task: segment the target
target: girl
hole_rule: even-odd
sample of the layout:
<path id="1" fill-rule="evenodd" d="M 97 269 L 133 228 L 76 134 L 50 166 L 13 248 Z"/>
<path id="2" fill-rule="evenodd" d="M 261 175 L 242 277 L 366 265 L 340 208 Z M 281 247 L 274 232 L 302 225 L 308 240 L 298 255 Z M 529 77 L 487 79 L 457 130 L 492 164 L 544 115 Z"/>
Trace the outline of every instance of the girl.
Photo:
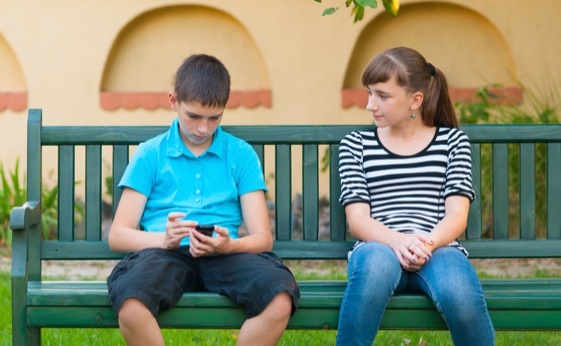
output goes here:
<path id="1" fill-rule="evenodd" d="M 466 228 L 469 206 L 475 197 L 472 187 L 470 145 L 467 136 L 459 129 L 454 109 L 448 93 L 447 83 L 444 74 L 413 49 L 400 47 L 388 50 L 375 56 L 366 67 L 362 76 L 362 82 L 369 94 L 367 109 L 373 117 L 376 127 L 370 131 L 352 132 L 341 141 L 339 171 L 342 185 L 340 201 L 345 209 L 350 233 L 359 240 L 349 253 L 348 283 L 340 311 L 337 345 L 372 345 L 388 301 L 394 293 L 423 292 L 430 297 L 450 329 L 453 341 L 457 345 L 494 345 L 494 332 L 480 283 L 464 249 L 456 240 Z"/>

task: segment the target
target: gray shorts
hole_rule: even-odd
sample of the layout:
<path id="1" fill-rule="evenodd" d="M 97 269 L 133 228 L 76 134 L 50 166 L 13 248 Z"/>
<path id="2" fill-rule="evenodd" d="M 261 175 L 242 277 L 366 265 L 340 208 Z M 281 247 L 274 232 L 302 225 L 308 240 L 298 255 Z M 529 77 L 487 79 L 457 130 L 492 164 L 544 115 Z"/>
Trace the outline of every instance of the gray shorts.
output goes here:
<path id="1" fill-rule="evenodd" d="M 293 275 L 278 256 L 271 252 L 255 253 L 242 253 L 227 255 L 216 255 L 193 258 L 187 248 L 183 247 L 174 251 L 152 248 L 130 253 L 117 264 L 107 279 L 108 290 L 116 315 L 127 298 L 136 298 L 144 303 L 155 317 L 160 310 L 170 309 L 180 298 L 184 292 L 207 291 L 219 293 L 246 307 L 247 319 L 259 315 L 276 295 L 285 291 L 292 296 L 292 315 L 296 311 L 300 293 Z"/>

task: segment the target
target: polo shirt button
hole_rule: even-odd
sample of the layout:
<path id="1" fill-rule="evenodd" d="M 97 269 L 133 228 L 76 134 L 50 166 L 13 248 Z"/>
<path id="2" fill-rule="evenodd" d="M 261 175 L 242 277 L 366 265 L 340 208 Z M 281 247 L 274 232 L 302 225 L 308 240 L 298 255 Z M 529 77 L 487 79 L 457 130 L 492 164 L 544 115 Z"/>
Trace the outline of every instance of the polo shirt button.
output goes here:
<path id="1" fill-rule="evenodd" d="M 200 189 L 198 189 L 195 191 L 198 196 L 201 192 Z"/>
<path id="2" fill-rule="evenodd" d="M 196 178 L 200 178 L 201 174 L 200 176 L 200 173 L 197 173 L 196 176 Z"/>
<path id="3" fill-rule="evenodd" d="M 200 202 L 200 198 L 196 198 L 195 200 L 196 202 Z"/>

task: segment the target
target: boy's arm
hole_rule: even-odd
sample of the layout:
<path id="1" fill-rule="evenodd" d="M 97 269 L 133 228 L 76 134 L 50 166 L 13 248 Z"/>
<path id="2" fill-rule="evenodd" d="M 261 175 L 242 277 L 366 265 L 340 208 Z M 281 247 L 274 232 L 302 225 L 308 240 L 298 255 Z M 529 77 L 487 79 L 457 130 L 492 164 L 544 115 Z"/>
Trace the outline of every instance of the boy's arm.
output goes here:
<path id="1" fill-rule="evenodd" d="M 111 250 L 121 252 L 137 251 L 145 248 L 154 247 L 173 249 L 178 247 L 180 240 L 184 237 L 189 235 L 191 229 L 195 226 L 196 222 L 180 220 L 186 215 L 182 213 L 170 213 L 166 227 L 166 232 L 146 232 L 138 230 L 140 220 L 145 208 L 147 197 L 144 195 L 130 188 L 125 188 L 122 195 L 109 233 L 108 240 Z"/>
<path id="2" fill-rule="evenodd" d="M 270 226 L 270 221 L 264 191 L 262 190 L 258 190 L 242 195 L 240 199 L 241 200 L 242 214 L 249 235 L 238 240 L 245 240 L 246 244 L 243 245 L 248 249 L 246 250 L 241 249 L 236 252 L 246 251 L 255 252 L 271 251 L 273 246 L 273 241 L 272 232 Z"/>
<path id="3" fill-rule="evenodd" d="M 247 236 L 237 239 L 230 238 L 227 229 L 219 226 L 215 226 L 215 232 L 217 236 L 213 238 L 198 235 L 201 233 L 194 233 L 190 240 L 191 244 L 190 251 L 192 255 L 196 257 L 214 253 L 224 254 L 233 253 L 246 252 L 257 253 L 271 250 L 273 242 L 264 192 L 261 190 L 245 193 L 240 197 L 243 218 L 248 232 Z"/>

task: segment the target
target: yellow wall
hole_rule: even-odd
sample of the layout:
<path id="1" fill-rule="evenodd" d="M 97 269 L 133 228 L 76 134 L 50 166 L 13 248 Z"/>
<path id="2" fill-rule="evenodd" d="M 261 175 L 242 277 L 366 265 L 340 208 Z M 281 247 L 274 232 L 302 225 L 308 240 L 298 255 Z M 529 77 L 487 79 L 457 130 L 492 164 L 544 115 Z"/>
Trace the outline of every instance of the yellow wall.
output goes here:
<path id="1" fill-rule="evenodd" d="M 417 49 L 447 74 L 451 87 L 478 87 L 488 82 L 498 82 L 512 86 L 519 80 L 524 85 L 544 84 L 561 85 L 561 27 L 556 19 L 561 3 L 557 0 L 541 0 L 538 6 L 529 2 L 505 0 L 458 0 L 436 1 L 402 0 L 400 14 L 394 19 L 382 10 L 367 9 L 364 20 L 354 25 L 348 9 L 342 8 L 333 16 L 321 17 L 323 8 L 340 5 L 341 0 L 324 0 L 321 5 L 312 0 L 167 1 L 163 0 L 83 1 L 2 0 L 0 4 L 0 96 L 23 91 L 27 92 L 27 108 L 43 108 L 44 123 L 51 125 L 98 124 L 168 124 L 174 116 L 169 109 L 104 109 L 100 103 L 100 92 L 167 92 L 176 68 L 184 57 L 192 53 L 206 52 L 217 55 L 228 67 L 233 78 L 232 89 L 240 91 L 269 90 L 272 104 L 252 107 L 242 105 L 227 110 L 223 124 L 263 124 L 370 123 L 370 117 L 359 107 L 342 108 L 342 89 L 360 88 L 358 77 L 366 61 L 378 50 L 399 45 L 407 45 Z M 17 157 L 25 158 L 26 111 L 6 107 L 0 110 L 0 162 L 11 168 Z"/>

